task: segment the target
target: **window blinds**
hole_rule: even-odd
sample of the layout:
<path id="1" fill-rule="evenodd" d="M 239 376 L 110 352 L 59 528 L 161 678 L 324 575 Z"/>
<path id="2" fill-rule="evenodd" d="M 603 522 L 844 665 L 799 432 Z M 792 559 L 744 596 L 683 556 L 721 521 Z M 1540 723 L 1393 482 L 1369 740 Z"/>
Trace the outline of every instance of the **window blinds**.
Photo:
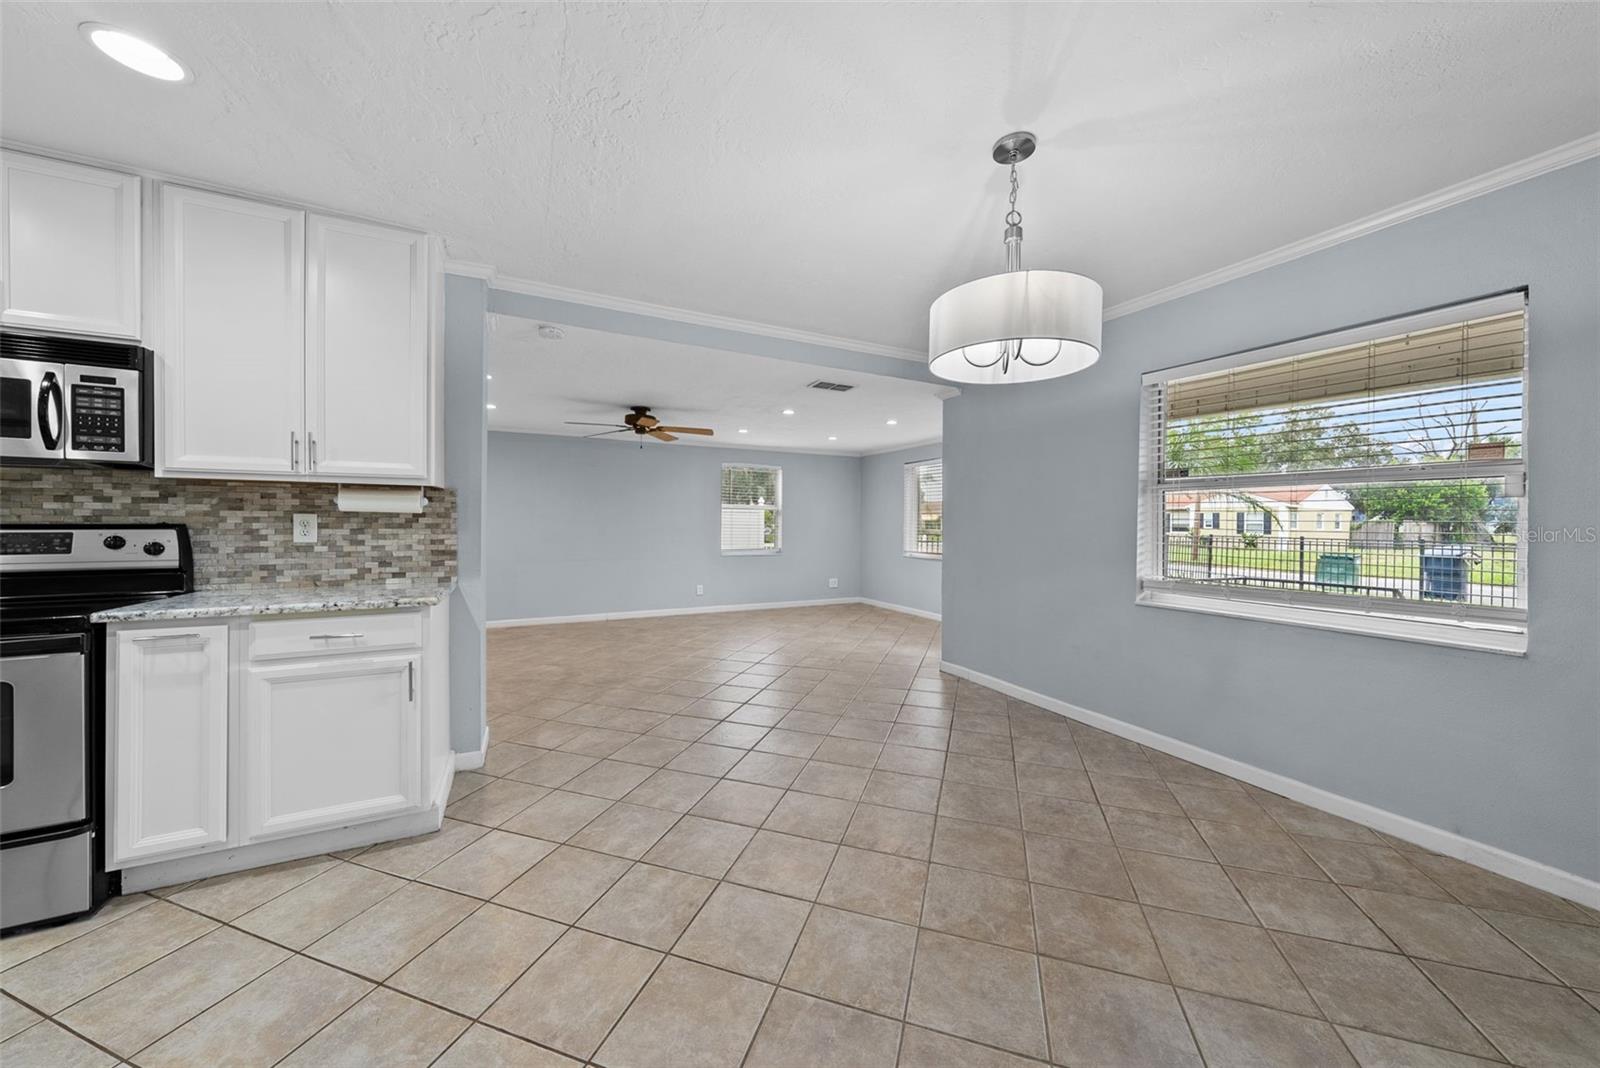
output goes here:
<path id="1" fill-rule="evenodd" d="M 720 544 L 722 551 L 728 553 L 777 551 L 781 544 L 781 467 L 727 464 L 722 467 L 721 481 Z"/>
<path id="2" fill-rule="evenodd" d="M 1169 478 L 1340 468 L 1366 468 L 1503 458 L 1520 455 L 1523 435 L 1523 375 L 1525 364 L 1525 314 L 1519 309 L 1198 375 L 1171 378 L 1157 384 L 1160 403 L 1152 409 Z"/>
<path id="3" fill-rule="evenodd" d="M 906 555 L 927 557 L 942 556 L 943 473 L 941 459 L 907 463 L 904 469 L 903 548 Z"/>

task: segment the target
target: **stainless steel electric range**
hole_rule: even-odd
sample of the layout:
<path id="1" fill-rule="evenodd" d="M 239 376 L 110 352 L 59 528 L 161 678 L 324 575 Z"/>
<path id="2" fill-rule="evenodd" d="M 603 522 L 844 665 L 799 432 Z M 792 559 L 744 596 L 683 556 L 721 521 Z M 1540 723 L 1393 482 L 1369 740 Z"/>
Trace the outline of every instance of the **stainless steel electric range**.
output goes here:
<path id="1" fill-rule="evenodd" d="M 104 867 L 104 627 L 89 621 L 95 611 L 189 592 L 193 587 L 193 562 L 187 528 L 181 525 L 53 526 L 0 526 L 0 928 L 6 930 L 69 919 L 94 910 L 114 889 Z"/>

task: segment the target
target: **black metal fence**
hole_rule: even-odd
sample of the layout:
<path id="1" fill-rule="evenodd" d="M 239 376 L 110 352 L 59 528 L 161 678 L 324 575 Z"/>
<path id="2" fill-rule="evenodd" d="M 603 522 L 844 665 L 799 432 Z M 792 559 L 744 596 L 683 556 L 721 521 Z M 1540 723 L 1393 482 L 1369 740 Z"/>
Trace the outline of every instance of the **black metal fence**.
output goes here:
<path id="1" fill-rule="evenodd" d="M 1298 589 L 1372 597 L 1514 607 L 1524 606 L 1524 594 L 1519 585 L 1517 542 L 1512 534 L 1464 542 L 1418 537 L 1392 546 L 1368 547 L 1344 539 L 1222 534 L 1204 530 L 1167 532 L 1163 544 L 1162 574 L 1167 578 L 1227 585 Z"/>

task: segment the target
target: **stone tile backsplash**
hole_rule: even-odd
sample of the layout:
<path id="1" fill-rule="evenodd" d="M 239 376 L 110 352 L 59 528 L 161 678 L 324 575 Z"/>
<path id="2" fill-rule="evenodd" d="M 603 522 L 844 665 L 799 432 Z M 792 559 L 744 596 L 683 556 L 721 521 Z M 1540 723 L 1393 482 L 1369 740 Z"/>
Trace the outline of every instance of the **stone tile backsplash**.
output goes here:
<path id="1" fill-rule="evenodd" d="M 419 515 L 338 512 L 335 485 L 155 478 L 151 472 L 125 469 L 0 467 L 0 521 L 9 524 L 52 523 L 187 523 L 191 532 L 198 588 L 258 586 L 308 587 L 371 583 L 444 584 L 455 578 L 457 552 L 455 495 L 451 490 L 430 486 L 423 492 L 429 503 Z M 292 513 L 315 512 L 319 526 L 317 544 L 294 544 L 292 537 Z"/>

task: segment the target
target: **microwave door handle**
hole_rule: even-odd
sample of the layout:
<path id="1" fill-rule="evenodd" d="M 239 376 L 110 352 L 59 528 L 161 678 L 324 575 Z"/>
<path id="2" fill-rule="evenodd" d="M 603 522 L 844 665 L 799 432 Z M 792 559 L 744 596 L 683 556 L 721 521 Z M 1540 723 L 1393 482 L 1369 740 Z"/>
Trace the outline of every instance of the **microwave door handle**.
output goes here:
<path id="1" fill-rule="evenodd" d="M 54 371 L 46 371 L 42 377 L 37 409 L 37 414 L 42 444 L 47 449 L 53 450 L 60 447 L 64 424 L 63 396 L 60 383 Z"/>

